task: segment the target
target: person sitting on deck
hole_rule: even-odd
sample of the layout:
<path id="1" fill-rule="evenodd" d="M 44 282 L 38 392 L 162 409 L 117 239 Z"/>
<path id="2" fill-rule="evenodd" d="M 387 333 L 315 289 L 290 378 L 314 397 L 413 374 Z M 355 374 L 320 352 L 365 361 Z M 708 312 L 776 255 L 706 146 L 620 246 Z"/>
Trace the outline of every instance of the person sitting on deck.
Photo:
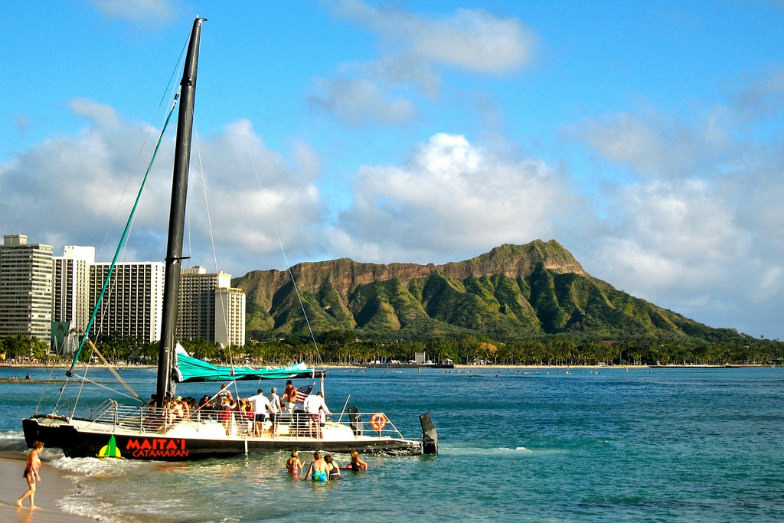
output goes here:
<path id="1" fill-rule="evenodd" d="M 178 396 L 169 402 L 168 418 L 168 422 L 170 425 L 176 423 L 180 421 L 185 417 L 185 413 L 182 402 L 182 398 Z"/>
<path id="2" fill-rule="evenodd" d="M 213 410 L 215 407 L 211 399 L 208 395 L 203 395 L 199 402 L 198 407 L 196 410 L 198 419 L 215 419 Z"/>

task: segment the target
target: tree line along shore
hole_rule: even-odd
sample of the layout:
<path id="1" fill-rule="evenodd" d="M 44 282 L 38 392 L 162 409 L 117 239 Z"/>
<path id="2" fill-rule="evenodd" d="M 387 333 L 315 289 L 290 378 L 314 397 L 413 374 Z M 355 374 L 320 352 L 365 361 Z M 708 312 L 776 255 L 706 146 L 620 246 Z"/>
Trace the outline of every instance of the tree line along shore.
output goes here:
<path id="1" fill-rule="evenodd" d="M 234 365 L 281 365 L 300 361 L 322 365 L 360 367 L 394 363 L 404 365 L 414 362 L 417 353 L 426 355 L 427 360 L 436 363 L 449 361 L 458 366 L 571 367 L 582 366 L 673 366 L 784 365 L 784 342 L 746 337 L 711 340 L 632 337 L 621 339 L 606 339 L 568 335 L 550 335 L 504 341 L 470 335 L 422 340 L 382 339 L 358 339 L 353 331 L 331 331 L 317 336 L 315 340 L 303 337 L 277 337 L 265 340 L 254 340 L 241 347 L 224 347 L 204 341 L 183 341 L 182 345 L 194 357 L 216 363 Z M 101 363 L 103 359 L 116 365 L 157 365 L 158 343 L 142 343 L 132 338 L 112 336 L 97 336 L 95 344 L 102 357 L 94 354 L 88 349 L 81 351 L 80 360 Z M 23 336 L 10 336 L 0 340 L 0 364 L 41 365 L 64 365 L 72 363 L 73 355 L 52 355 L 46 342 Z"/>

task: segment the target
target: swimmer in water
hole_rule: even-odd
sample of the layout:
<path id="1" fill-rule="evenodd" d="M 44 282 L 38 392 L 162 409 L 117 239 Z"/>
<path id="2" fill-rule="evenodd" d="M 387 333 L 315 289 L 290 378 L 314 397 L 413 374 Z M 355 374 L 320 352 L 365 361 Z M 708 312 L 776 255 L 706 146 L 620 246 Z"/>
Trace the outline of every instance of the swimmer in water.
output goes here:
<path id="1" fill-rule="evenodd" d="M 291 457 L 287 460 L 286 465 L 287 471 L 291 474 L 295 475 L 299 475 L 304 464 L 299 458 L 297 449 L 296 450 L 291 451 Z"/>
<path id="2" fill-rule="evenodd" d="M 305 474 L 302 480 L 312 479 L 313 481 L 326 482 L 329 480 L 328 473 L 328 468 L 327 464 L 318 450 L 313 453 L 314 459 L 310 464 L 308 469 Z"/>
<path id="3" fill-rule="evenodd" d="M 360 471 L 364 471 L 368 470 L 368 464 L 363 460 L 359 457 L 357 449 L 356 450 L 351 451 L 351 460 L 349 464 L 341 468 L 344 470 L 351 470 L 356 472 Z"/>

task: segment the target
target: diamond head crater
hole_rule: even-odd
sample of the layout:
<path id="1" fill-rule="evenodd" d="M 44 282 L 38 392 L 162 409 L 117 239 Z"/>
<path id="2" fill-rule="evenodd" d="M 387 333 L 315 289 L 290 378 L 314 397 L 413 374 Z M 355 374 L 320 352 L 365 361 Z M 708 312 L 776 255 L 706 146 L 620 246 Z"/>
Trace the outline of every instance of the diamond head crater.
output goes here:
<path id="1" fill-rule="evenodd" d="M 524 245 L 504 244 L 474 258 L 440 265 L 404 263 L 380 264 L 357 262 L 347 258 L 297 264 L 287 270 L 255 270 L 232 280 L 232 285 L 247 292 L 246 332 L 251 346 L 256 345 L 271 360 L 283 359 L 294 350 L 300 354 L 316 350 L 325 361 L 349 363 L 413 359 L 414 353 L 423 351 L 434 360 L 450 359 L 459 363 L 558 364 L 773 364 L 782 362 L 784 342 L 752 338 L 733 329 L 710 327 L 619 290 L 587 273 L 573 255 L 556 241 L 537 240 Z M 317 343 L 309 341 L 311 330 Z"/>

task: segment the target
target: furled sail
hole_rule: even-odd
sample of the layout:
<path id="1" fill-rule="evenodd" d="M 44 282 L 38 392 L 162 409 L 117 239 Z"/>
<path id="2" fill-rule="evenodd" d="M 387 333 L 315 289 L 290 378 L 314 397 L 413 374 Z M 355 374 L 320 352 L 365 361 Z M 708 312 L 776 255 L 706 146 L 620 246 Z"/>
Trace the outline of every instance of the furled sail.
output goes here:
<path id="1" fill-rule="evenodd" d="M 205 361 L 189 356 L 183 347 L 177 343 L 176 350 L 176 363 L 173 373 L 175 380 L 180 383 L 189 382 L 211 382 L 245 380 L 274 379 L 290 379 L 322 376 L 324 371 L 306 367 L 304 363 L 295 364 L 284 367 L 272 367 L 256 368 L 232 366 L 217 366 Z"/>

